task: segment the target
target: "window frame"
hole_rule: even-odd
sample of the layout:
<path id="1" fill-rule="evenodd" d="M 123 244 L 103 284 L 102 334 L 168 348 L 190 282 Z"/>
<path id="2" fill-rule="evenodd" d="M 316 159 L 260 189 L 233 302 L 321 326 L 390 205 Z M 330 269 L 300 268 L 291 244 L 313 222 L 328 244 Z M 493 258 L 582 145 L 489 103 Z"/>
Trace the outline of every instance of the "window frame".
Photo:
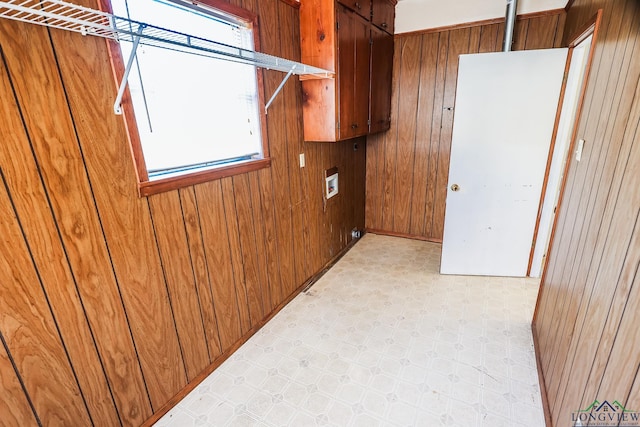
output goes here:
<path id="1" fill-rule="evenodd" d="M 144 197 L 159 193 L 173 190 L 270 167 L 271 163 L 268 140 L 265 102 L 263 69 L 256 66 L 256 80 L 258 111 L 260 122 L 262 153 L 262 158 L 245 161 L 240 163 L 207 169 L 198 169 L 180 175 L 150 180 L 147 169 L 131 97 L 128 85 L 122 98 L 122 111 L 129 145 L 136 173 L 139 197 Z M 222 0 L 189 0 L 194 4 L 213 8 L 231 16 L 248 25 L 253 34 L 254 50 L 260 52 L 260 33 L 257 15 L 243 8 L 227 3 Z M 118 42 L 108 39 L 107 42 L 112 69 L 117 87 L 123 79 L 125 64 Z M 112 13 L 111 0 L 99 0 L 100 7 L 104 12 Z M 212 57 L 211 61 L 221 61 Z"/>

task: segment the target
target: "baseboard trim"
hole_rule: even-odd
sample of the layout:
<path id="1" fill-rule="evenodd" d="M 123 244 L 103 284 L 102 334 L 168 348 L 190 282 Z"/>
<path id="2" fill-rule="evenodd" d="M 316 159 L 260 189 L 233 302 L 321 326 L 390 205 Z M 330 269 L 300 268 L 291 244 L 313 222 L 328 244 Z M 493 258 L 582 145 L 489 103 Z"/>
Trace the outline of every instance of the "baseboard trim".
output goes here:
<path id="1" fill-rule="evenodd" d="M 261 321 L 255 325 L 235 343 L 199 374 L 195 377 L 174 396 L 141 425 L 141 427 L 150 427 L 155 423 L 175 406 L 188 394 L 192 391 L 247 341 L 291 301 L 297 296 L 311 287 L 316 282 L 352 248 L 359 239 L 354 239 L 350 243 L 328 262 L 327 262 L 319 272 L 315 274 L 301 285 L 288 297 L 281 303 L 267 316 Z"/>
<path id="2" fill-rule="evenodd" d="M 540 390 L 543 408 L 545 419 L 545 423 L 546 427 L 553 427 L 549 403 L 547 394 L 546 390 L 546 386 L 544 376 L 542 369 L 542 362 L 540 350 L 539 348 L 537 331 L 534 322 L 532 322 L 531 327 L 535 352 L 537 372 L 538 372 Z"/>
<path id="3" fill-rule="evenodd" d="M 422 236 L 396 232 L 377 229 L 373 229 L 367 228 L 366 232 L 373 234 L 405 238 L 416 240 L 426 241 L 434 243 L 442 243 L 442 239 L 429 238 Z"/>

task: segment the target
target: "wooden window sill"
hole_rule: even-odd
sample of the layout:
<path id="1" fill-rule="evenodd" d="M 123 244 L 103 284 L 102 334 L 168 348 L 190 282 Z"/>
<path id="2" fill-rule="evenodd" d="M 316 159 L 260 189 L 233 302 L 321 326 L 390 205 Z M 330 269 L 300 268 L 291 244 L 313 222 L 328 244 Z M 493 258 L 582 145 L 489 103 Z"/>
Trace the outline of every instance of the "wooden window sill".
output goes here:
<path id="1" fill-rule="evenodd" d="M 227 177 L 250 172 L 265 168 L 270 167 L 271 163 L 271 158 L 264 158 L 240 164 L 232 165 L 191 173 L 184 175 L 148 181 L 140 182 L 138 186 L 139 197 L 144 197 L 156 194 L 207 182 Z"/>

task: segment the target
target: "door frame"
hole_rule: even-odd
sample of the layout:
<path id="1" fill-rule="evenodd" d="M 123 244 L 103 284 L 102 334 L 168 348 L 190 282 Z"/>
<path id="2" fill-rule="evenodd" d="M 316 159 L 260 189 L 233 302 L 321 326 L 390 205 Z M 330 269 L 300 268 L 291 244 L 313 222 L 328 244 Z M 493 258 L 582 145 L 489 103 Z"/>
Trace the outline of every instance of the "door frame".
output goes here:
<path id="1" fill-rule="evenodd" d="M 579 98 L 569 145 L 566 153 L 572 153 L 575 149 L 577 135 L 587 89 L 599 31 L 601 25 L 603 10 L 599 9 L 597 13 L 575 34 L 571 38 L 568 45 L 569 50 L 563 83 L 561 90 L 556 119 L 552 136 L 539 205 L 526 276 L 530 276 L 538 237 L 544 202 L 548 185 L 549 174 L 553 158 L 557 134 L 558 132 L 566 89 L 567 78 L 575 47 L 590 36 L 592 36 L 591 46 L 589 51 L 582 84 L 580 88 Z M 547 271 L 549 252 L 553 244 L 559 210 L 562 205 L 565 188 L 572 156 L 568 155 L 565 161 L 562 179 L 560 183 L 558 198 L 551 226 L 551 230 L 546 250 L 546 257 L 543 261 L 543 265 L 540 284 L 544 283 Z"/>

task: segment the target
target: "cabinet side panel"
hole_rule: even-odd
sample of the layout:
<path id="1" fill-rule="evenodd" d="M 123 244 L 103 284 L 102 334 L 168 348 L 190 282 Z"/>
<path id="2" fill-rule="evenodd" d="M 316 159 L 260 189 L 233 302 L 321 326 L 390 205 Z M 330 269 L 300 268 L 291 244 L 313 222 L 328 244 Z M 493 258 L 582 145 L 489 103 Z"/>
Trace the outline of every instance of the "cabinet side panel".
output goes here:
<path id="1" fill-rule="evenodd" d="M 336 23 L 334 3 L 321 0 L 306 0 L 301 2 L 300 13 L 300 30 L 301 52 L 301 60 L 303 63 L 326 69 L 335 71 L 336 57 Z"/>
<path id="2" fill-rule="evenodd" d="M 336 98 L 336 81 L 333 79 L 320 79 L 302 81 L 303 95 L 304 138 L 307 141 L 335 141 L 336 137 L 336 124 L 335 120 L 336 114 L 335 102 Z"/>

